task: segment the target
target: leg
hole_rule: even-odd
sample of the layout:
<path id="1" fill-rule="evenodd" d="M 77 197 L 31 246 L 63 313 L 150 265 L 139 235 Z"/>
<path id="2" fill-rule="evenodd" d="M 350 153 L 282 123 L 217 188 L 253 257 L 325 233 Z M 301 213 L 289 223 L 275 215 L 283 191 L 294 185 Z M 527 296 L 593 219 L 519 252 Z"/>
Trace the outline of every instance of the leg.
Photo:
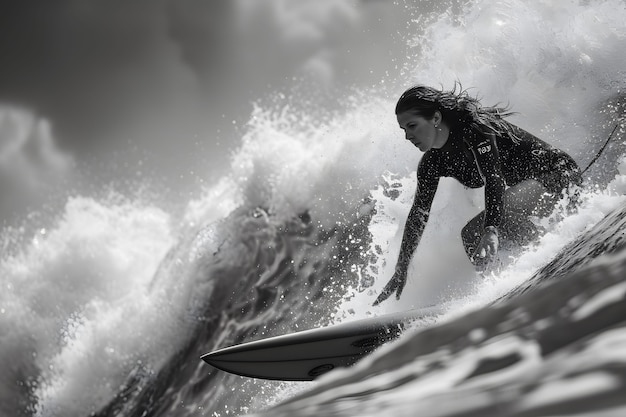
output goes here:
<path id="1" fill-rule="evenodd" d="M 535 180 L 528 180 L 506 190 L 504 197 L 504 205 L 503 216 L 499 231 L 500 247 L 508 249 L 518 248 L 528 244 L 540 236 L 541 232 L 530 219 L 531 216 L 543 217 L 551 213 L 558 199 L 546 191 L 545 187 Z M 483 228 L 484 210 L 469 221 L 462 230 L 461 235 L 466 254 L 478 269 L 483 269 L 485 265 L 478 265 L 479 259 L 472 259 L 475 249 L 479 242 L 482 235 Z"/>

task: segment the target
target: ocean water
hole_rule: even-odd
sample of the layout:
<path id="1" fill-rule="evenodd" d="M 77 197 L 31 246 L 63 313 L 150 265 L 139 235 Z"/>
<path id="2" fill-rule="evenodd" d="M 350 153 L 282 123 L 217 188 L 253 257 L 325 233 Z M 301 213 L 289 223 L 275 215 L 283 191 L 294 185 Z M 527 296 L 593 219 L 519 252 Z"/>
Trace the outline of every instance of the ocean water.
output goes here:
<path id="1" fill-rule="evenodd" d="M 400 404 L 398 415 L 407 415 L 417 397 L 432 415 L 453 415 L 469 397 L 486 404 L 497 401 L 490 390 L 521 375 L 529 381 L 564 374 L 578 356 L 566 349 L 547 369 L 523 367 L 471 386 L 469 390 L 452 390 L 456 375 L 477 362 L 469 349 L 416 364 L 410 355 L 394 355 L 405 364 L 388 361 L 406 340 L 385 348 L 358 368 L 331 373 L 318 383 L 284 383 L 242 378 L 213 369 L 198 359 L 203 353 L 229 345 L 344 321 L 436 304 L 447 305 L 447 312 L 431 325 L 439 333 L 453 332 L 446 324 L 493 304 L 522 285 L 534 286 L 533 276 L 576 239 L 626 203 L 625 85 L 626 81 L 626 6 L 623 1 L 472 1 L 440 6 L 438 11 L 424 16 L 413 5 L 401 5 L 416 18 L 404 36 L 413 49 L 394 76 L 344 99 L 343 110 L 330 114 L 294 105 L 290 97 L 278 97 L 271 106 L 255 106 L 227 172 L 185 204 L 185 211 L 169 211 L 145 198 L 114 191 L 104 196 L 70 195 L 61 211 L 38 220 L 37 227 L 6 227 L 0 238 L 3 249 L 0 265 L 0 416 L 228 416 L 260 413 L 282 402 L 303 396 L 302 408 L 287 408 L 287 415 L 373 415 L 389 404 Z M 538 243 L 509 259 L 500 272 L 477 277 L 465 257 L 458 234 L 463 224 L 482 209 L 482 190 L 466 190 L 452 180 L 442 180 L 425 233 L 413 260 L 408 283 L 400 302 L 388 301 L 373 309 L 371 303 L 390 276 L 415 185 L 414 171 L 422 154 L 404 141 L 393 114 L 396 97 L 410 84 L 422 83 L 449 88 L 457 81 L 474 90 L 486 104 L 508 103 L 517 113 L 511 121 L 569 152 L 585 168 L 615 126 L 619 127 L 601 158 L 587 172 L 582 204 L 577 214 L 539 219 L 548 231 Z M 594 379 L 555 378 L 555 389 L 535 390 L 535 403 L 551 404 L 565 384 L 576 394 L 615 386 L 615 377 L 597 372 Z M 622 334 L 606 332 L 589 355 L 599 361 L 624 363 Z M 336 384 L 337 392 L 355 393 L 348 402 L 306 393 Z M 446 365 L 422 378 L 402 379 L 433 363 Z M 394 373 L 367 374 L 367 365 L 388 364 Z M 525 364 L 533 363 L 534 347 L 521 341 Z M 491 347 L 510 352 L 513 338 Z M 431 406 L 443 398 L 451 405 L 446 409 Z M 350 389 L 364 372 L 368 383 Z M 528 406 L 522 415 L 546 415 Z M 582 251 L 581 261 L 601 254 Z M 315 408 L 324 402 L 337 405 L 331 409 Z M 457 398 L 440 395 L 446 390 L 458 394 Z"/>

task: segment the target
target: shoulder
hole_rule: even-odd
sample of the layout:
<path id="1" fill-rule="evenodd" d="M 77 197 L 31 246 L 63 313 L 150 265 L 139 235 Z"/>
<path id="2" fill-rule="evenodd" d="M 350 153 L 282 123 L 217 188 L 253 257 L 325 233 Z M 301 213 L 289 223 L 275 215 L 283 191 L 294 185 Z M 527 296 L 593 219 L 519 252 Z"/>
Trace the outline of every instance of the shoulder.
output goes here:
<path id="1" fill-rule="evenodd" d="M 438 160 L 436 153 L 432 152 L 432 150 L 429 150 L 424 153 L 422 157 L 418 163 L 418 169 L 422 169 L 425 167 L 432 166 L 437 164 L 437 158 Z"/>
<path id="2" fill-rule="evenodd" d="M 438 153 L 431 150 L 425 152 L 418 164 L 417 173 L 418 177 L 431 177 L 438 176 L 441 164 L 440 158 L 438 157 Z"/>
<path id="3" fill-rule="evenodd" d="M 484 126 L 480 127 L 476 126 L 467 126 L 462 130 L 463 136 L 462 140 L 465 146 L 475 152 L 482 154 L 490 151 L 495 146 L 497 137 L 494 131 Z"/>

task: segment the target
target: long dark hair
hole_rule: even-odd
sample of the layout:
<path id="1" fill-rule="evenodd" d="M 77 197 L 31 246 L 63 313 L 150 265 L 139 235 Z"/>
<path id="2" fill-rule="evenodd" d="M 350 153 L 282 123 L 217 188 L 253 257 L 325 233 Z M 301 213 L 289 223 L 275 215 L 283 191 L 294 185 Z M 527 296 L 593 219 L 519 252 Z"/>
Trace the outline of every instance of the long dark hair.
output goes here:
<path id="1" fill-rule="evenodd" d="M 413 86 L 403 93 L 397 103 L 395 111 L 396 115 L 408 111 L 415 113 L 426 118 L 432 118 L 436 111 L 440 111 L 443 119 L 452 129 L 462 127 L 470 127 L 480 132 L 492 132 L 500 136 L 508 137 L 515 141 L 519 140 L 512 129 L 512 125 L 503 119 L 515 113 L 507 107 L 483 107 L 478 98 L 472 96 L 463 88 L 459 82 L 455 82 L 453 89 L 449 91 L 439 90 L 428 86 L 420 85 Z"/>

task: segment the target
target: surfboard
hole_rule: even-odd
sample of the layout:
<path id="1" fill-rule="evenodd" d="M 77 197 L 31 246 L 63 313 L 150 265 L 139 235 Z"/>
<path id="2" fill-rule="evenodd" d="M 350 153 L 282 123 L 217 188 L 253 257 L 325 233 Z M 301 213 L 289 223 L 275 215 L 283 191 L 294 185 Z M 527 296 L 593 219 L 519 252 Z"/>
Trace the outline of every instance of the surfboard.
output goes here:
<path id="1" fill-rule="evenodd" d="M 242 376 L 262 379 L 290 381 L 310 381 L 333 369 L 350 366 L 385 343 L 396 338 L 412 323 L 419 326 L 419 320 L 424 320 L 442 313 L 442 307 L 430 307 L 398 313 L 394 313 L 372 318 L 358 320 L 316 329 L 307 330 L 227 347 L 202 355 L 201 359 L 217 369 Z"/>

